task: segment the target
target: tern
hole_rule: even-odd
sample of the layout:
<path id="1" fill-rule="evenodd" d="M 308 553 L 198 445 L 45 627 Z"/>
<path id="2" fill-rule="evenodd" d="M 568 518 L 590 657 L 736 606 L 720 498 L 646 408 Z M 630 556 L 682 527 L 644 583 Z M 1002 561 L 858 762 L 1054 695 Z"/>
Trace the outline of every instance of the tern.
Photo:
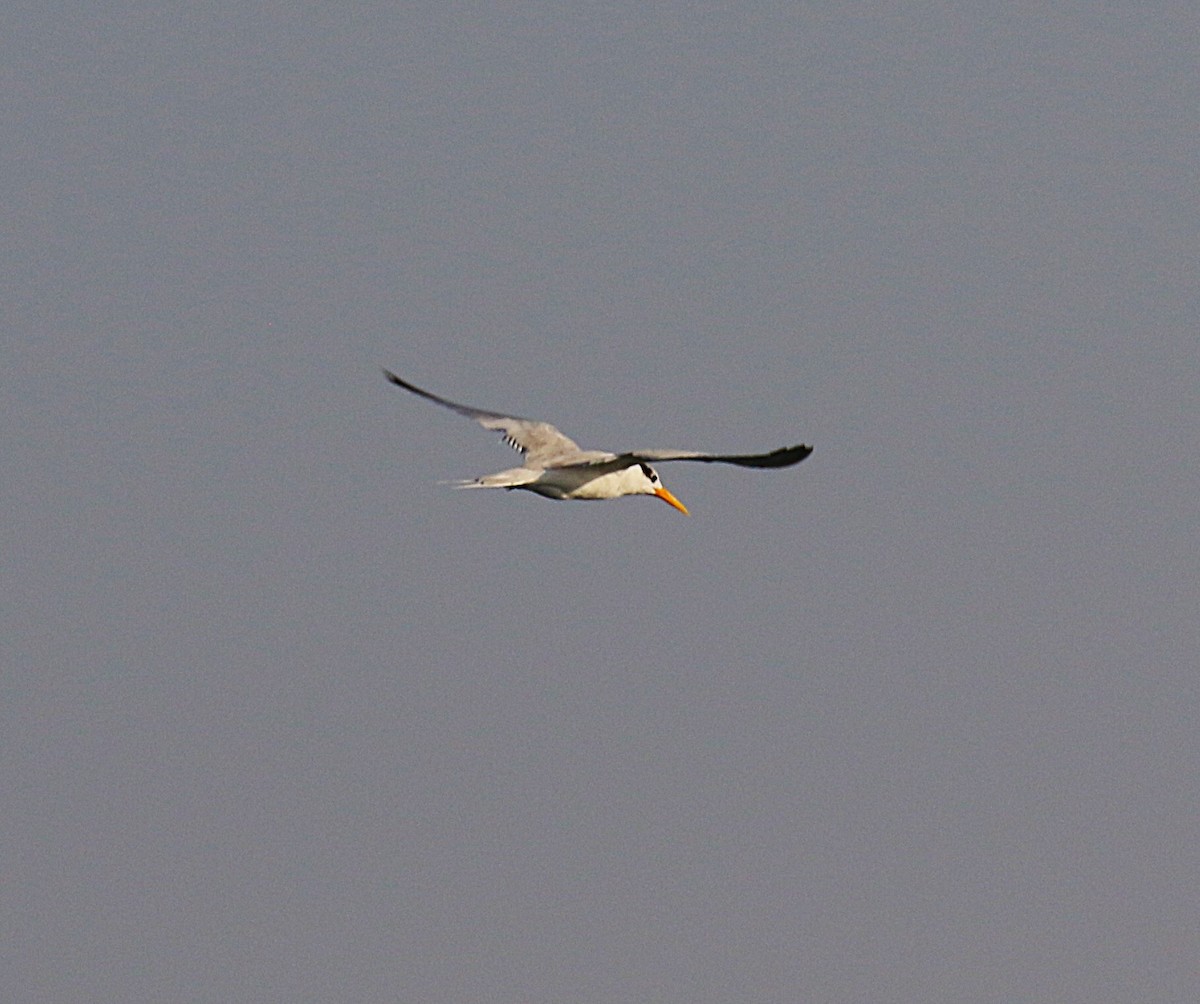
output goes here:
<path id="1" fill-rule="evenodd" d="M 413 385 L 385 368 L 384 375 L 395 385 L 474 420 L 486 428 L 501 433 L 505 442 L 523 455 L 523 466 L 472 479 L 453 483 L 456 488 L 497 488 L 526 490 L 554 500 L 584 500 L 609 499 L 631 495 L 655 495 L 687 516 L 688 510 L 662 484 L 650 462 L 687 461 L 707 463 L 724 463 L 753 468 L 784 468 L 799 463 L 813 451 L 805 443 L 762 454 L 732 455 L 669 449 L 644 449 L 618 453 L 583 449 L 551 424 L 455 403 Z"/>

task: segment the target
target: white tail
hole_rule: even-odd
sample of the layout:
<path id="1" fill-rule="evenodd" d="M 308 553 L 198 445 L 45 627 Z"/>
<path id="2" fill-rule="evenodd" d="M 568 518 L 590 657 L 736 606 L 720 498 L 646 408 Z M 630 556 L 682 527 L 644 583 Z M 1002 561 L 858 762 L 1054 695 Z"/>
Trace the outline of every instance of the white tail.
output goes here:
<path id="1" fill-rule="evenodd" d="M 515 468 L 509 470 L 473 479 L 467 479 L 439 482 L 457 488 L 511 488 L 525 486 L 537 480 L 540 475 L 539 471 L 526 468 Z"/>

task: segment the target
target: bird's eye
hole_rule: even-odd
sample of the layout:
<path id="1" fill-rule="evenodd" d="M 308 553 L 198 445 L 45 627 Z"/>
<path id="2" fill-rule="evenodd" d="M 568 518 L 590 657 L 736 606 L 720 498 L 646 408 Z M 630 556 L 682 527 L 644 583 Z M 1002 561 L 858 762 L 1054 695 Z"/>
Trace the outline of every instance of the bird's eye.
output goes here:
<path id="1" fill-rule="evenodd" d="M 639 465 L 645 476 L 652 482 L 657 482 L 658 478 L 657 474 L 646 464 L 643 463 Z"/>

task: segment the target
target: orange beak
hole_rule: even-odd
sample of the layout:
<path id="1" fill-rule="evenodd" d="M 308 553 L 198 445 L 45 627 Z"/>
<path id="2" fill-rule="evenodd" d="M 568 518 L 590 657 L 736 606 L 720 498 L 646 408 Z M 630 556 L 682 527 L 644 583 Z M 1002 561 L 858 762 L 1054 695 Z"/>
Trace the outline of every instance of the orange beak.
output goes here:
<path id="1" fill-rule="evenodd" d="M 683 504 L 678 501 L 668 490 L 660 486 L 653 491 L 655 495 L 675 508 L 685 515 L 688 515 L 688 511 Z"/>

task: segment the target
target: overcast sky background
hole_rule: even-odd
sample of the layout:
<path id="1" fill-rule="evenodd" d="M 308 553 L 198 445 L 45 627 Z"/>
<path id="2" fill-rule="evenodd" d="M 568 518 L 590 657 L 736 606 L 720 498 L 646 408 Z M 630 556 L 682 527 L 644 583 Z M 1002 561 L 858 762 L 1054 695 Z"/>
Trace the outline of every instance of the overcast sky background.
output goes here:
<path id="1" fill-rule="evenodd" d="M 1200 999 L 1200 477 L 1200 73 L 1200 15 L 1184 4 L 247 4 L 19 3 L 3 14 L 3 323 L 2 882 L 3 997 L 16 1001 L 532 1002 L 1190 1002 Z M 455 493 L 436 483 L 513 465 L 498 437 L 385 383 L 381 365 L 454 400 L 549 420 L 586 446 L 760 451 L 805 440 L 815 454 L 785 472 L 670 463 L 660 473 L 692 517 L 652 499 L 562 504 L 519 493 Z"/>

